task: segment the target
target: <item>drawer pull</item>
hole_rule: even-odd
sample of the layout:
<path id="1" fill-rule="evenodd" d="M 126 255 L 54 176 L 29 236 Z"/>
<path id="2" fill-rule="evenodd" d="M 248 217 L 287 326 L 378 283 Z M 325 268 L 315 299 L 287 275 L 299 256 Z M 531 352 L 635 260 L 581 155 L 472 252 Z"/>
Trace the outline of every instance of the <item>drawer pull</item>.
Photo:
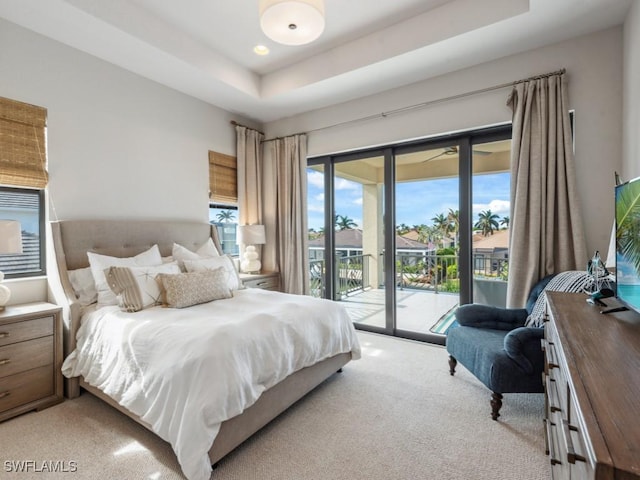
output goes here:
<path id="1" fill-rule="evenodd" d="M 0 399 L 7 397 L 10 395 L 10 391 L 3 391 L 5 392 L 0 392 Z"/>
<path id="2" fill-rule="evenodd" d="M 11 360 L 8 358 L 4 359 L 1 359 L 0 362 L 0 366 L 4 365 L 9 364 Z"/>
<path id="3" fill-rule="evenodd" d="M 0 338 L 6 338 L 10 336 L 10 333 L 8 332 L 0 332 Z"/>
<path id="4" fill-rule="evenodd" d="M 575 464 L 576 461 L 586 462 L 586 458 L 576 453 L 574 448 L 572 439 L 569 431 L 577 431 L 576 427 L 570 425 L 566 419 L 562 419 L 562 426 L 564 433 L 567 455 L 567 461 L 572 464 Z"/>

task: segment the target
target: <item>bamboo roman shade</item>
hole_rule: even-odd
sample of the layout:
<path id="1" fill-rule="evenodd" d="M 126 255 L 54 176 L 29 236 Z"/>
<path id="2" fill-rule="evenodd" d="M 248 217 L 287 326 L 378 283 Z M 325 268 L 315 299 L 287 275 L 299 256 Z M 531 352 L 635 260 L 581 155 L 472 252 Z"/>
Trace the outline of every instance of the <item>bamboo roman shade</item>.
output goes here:
<path id="1" fill-rule="evenodd" d="M 209 197 L 211 202 L 226 204 L 237 204 L 238 200 L 237 185 L 237 162 L 235 157 L 211 151 L 209 151 L 209 180 L 210 190 Z"/>
<path id="2" fill-rule="evenodd" d="M 48 180 L 48 176 L 46 168 L 46 151 L 45 134 L 47 109 L 0 97 L 0 184 L 41 189 L 46 187 Z"/>

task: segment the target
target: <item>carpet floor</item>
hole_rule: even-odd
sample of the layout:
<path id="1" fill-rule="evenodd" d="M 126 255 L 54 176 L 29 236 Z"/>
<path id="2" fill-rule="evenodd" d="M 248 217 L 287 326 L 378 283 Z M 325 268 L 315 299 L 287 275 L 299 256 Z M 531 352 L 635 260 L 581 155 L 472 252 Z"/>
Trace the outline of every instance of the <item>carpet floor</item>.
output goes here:
<path id="1" fill-rule="evenodd" d="M 352 362 L 222 460 L 212 476 L 214 480 L 406 480 L 412 479 L 465 480 L 545 480 L 551 478 L 548 458 L 544 452 L 543 423 L 543 396 L 539 394 L 505 394 L 499 422 L 490 419 L 490 392 L 460 365 L 455 377 L 449 376 L 446 350 L 441 347 L 360 332 L 363 358 Z M 86 392 L 81 397 L 38 412 L 28 413 L 0 424 L 0 479 L 76 479 L 171 480 L 184 478 L 170 446 L 142 427 Z M 55 468 L 66 471 L 46 472 Z"/>

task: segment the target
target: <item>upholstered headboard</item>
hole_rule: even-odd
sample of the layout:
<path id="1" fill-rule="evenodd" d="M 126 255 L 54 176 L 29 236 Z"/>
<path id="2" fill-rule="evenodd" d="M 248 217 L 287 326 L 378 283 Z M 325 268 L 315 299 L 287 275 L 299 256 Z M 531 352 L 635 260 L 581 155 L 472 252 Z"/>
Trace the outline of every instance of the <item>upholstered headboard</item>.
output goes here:
<path id="1" fill-rule="evenodd" d="M 68 271 L 89 266 L 87 252 L 93 252 L 105 255 L 120 257 L 130 257 L 138 254 L 157 244 L 162 256 L 171 255 L 173 243 L 177 243 L 194 251 L 211 237 L 220 253 L 222 250 L 215 226 L 205 223 L 184 221 L 142 220 L 70 220 L 51 222 L 51 231 L 58 273 L 51 272 L 50 284 L 56 303 L 63 307 L 64 326 L 64 354 L 65 358 L 75 347 L 77 330 L 80 325 L 81 305 L 77 300 L 68 276 Z"/>

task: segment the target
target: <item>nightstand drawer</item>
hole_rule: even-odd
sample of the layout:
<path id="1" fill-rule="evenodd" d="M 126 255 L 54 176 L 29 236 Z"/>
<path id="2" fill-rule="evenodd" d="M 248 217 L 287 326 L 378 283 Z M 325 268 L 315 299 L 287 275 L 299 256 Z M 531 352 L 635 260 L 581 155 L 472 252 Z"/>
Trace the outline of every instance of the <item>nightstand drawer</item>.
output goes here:
<path id="1" fill-rule="evenodd" d="M 54 330 L 54 316 L 49 316 L 31 320 L 9 323 L 0 326 L 0 347 L 11 344 L 41 337 L 52 335 Z"/>
<path id="2" fill-rule="evenodd" d="M 19 406 L 24 405 L 30 402 L 54 395 L 54 384 L 53 365 L 48 365 L 4 378 L 0 378 L 0 413 Z"/>
<path id="3" fill-rule="evenodd" d="M 0 348 L 0 378 L 2 378 L 35 368 L 54 363 L 54 343 L 51 336 L 49 336 L 5 346 Z"/>
<path id="4" fill-rule="evenodd" d="M 279 290 L 279 277 L 268 277 L 257 279 L 246 280 L 242 281 L 247 288 L 257 288 L 269 290 Z"/>

